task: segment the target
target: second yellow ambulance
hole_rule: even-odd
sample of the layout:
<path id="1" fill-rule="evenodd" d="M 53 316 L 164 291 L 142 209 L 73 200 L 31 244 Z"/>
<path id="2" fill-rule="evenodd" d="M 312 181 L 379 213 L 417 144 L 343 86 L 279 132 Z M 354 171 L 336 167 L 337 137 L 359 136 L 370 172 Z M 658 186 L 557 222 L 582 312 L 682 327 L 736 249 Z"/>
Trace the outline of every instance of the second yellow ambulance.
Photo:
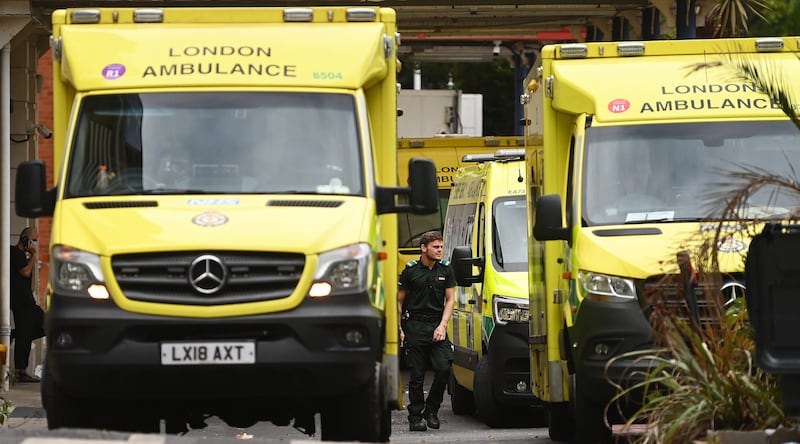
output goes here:
<path id="1" fill-rule="evenodd" d="M 458 283 L 455 308 L 450 328 L 450 336 L 455 348 L 451 386 L 451 400 L 454 414 L 468 414 L 476 410 L 479 418 L 491 427 L 531 424 L 537 417 L 536 409 L 541 414 L 540 402 L 529 387 L 530 373 L 528 350 L 527 254 L 524 149 L 502 149 L 490 154 L 465 155 L 461 162 L 468 165 L 457 170 L 448 206 L 444 234 L 446 255 L 452 260 Z"/>

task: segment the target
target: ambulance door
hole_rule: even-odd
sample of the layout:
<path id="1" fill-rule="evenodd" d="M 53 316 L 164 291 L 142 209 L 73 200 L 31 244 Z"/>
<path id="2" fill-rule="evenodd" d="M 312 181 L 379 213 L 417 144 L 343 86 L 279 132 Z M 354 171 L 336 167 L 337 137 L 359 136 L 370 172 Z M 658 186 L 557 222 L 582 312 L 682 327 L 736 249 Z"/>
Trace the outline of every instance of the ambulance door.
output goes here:
<path id="1" fill-rule="evenodd" d="M 470 185 L 476 185 L 475 181 L 465 181 L 456 185 L 453 191 L 455 198 L 448 204 L 444 232 L 444 258 L 450 261 L 454 247 L 468 246 L 472 249 L 475 230 L 475 219 L 477 204 L 477 190 Z M 472 330 L 472 312 L 475 299 L 475 284 L 468 287 L 457 286 L 455 303 L 451 326 L 450 338 L 455 347 L 454 365 L 467 369 L 471 369 L 471 364 L 477 357 L 474 347 L 474 339 L 475 335 Z"/>
<path id="2" fill-rule="evenodd" d="M 470 330 L 474 335 L 472 339 L 475 349 L 482 357 L 483 351 L 482 345 L 484 341 L 488 344 L 488 340 L 484 327 L 484 313 L 488 312 L 489 306 L 491 302 L 483 292 L 484 285 L 482 281 L 472 286 L 473 291 L 472 298 L 473 302 L 472 309 L 472 314 L 469 319 L 471 326 Z M 486 229 L 486 221 L 485 186 L 482 186 L 480 198 L 475 217 L 475 232 L 472 245 L 473 249 L 472 257 L 479 257 L 484 258 L 484 271 L 489 260 L 486 256 L 486 250 L 485 245 L 487 232 Z M 485 185 L 484 181 L 481 185 Z"/>

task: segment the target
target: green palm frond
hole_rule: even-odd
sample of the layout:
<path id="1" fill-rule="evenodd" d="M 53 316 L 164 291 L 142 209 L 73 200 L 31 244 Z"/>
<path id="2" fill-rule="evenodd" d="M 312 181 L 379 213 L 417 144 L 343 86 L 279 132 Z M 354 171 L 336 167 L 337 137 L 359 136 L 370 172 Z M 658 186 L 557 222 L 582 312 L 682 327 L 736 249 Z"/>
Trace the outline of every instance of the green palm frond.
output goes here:
<path id="1" fill-rule="evenodd" d="M 761 66 L 757 63 L 748 59 L 739 57 L 729 56 L 729 64 L 735 71 L 739 79 L 753 83 L 758 90 L 764 93 L 775 103 L 779 105 L 781 109 L 792 121 L 800 130 L 800 118 L 794 106 L 786 78 L 782 76 L 781 71 L 774 66 Z M 795 55 L 800 63 L 800 56 Z"/>
<path id="2" fill-rule="evenodd" d="M 704 69 L 711 69 L 728 68 L 731 72 L 733 79 L 753 84 L 757 90 L 767 95 L 773 103 L 777 104 L 800 130 L 800 116 L 796 107 L 796 103 L 793 99 L 789 85 L 789 81 L 775 65 L 770 63 L 761 63 L 741 55 L 741 52 L 730 52 L 725 54 L 726 61 L 715 61 L 698 63 L 687 66 L 687 75 Z M 800 64 L 800 55 L 794 54 L 798 60 Z"/>
<path id="3" fill-rule="evenodd" d="M 714 27 L 714 37 L 742 37 L 747 35 L 749 28 L 748 23 L 753 16 L 766 20 L 762 11 L 768 11 L 770 7 L 769 3 L 765 0 L 718 0 L 708 12 L 706 20 L 710 20 Z"/>

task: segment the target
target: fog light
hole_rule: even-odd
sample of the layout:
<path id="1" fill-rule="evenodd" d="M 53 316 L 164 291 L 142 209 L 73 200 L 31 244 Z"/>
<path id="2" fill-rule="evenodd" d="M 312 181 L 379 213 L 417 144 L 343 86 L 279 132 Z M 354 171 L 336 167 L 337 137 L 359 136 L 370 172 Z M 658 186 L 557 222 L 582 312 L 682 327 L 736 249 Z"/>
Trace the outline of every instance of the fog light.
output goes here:
<path id="1" fill-rule="evenodd" d="M 529 391 L 528 390 L 528 384 L 524 381 L 519 381 L 516 385 L 516 391 L 520 393 Z"/>
<path id="2" fill-rule="evenodd" d="M 55 340 L 55 344 L 60 347 L 71 347 L 74 342 L 73 337 L 69 333 L 63 332 L 56 336 Z"/>
<path id="3" fill-rule="evenodd" d="M 595 345 L 594 350 L 595 354 L 598 355 L 604 355 L 602 356 L 608 355 L 610 350 L 609 349 L 608 345 L 603 343 L 599 343 Z"/>
<path id="4" fill-rule="evenodd" d="M 91 298 L 96 299 L 102 300 L 109 299 L 109 294 L 107 289 L 105 285 L 99 284 L 92 284 L 87 290 Z"/>
<path id="5" fill-rule="evenodd" d="M 352 346 L 364 346 L 366 343 L 366 336 L 361 330 L 357 329 L 352 329 L 347 331 L 346 331 L 343 337 L 344 339 L 345 345 Z"/>
<path id="6" fill-rule="evenodd" d="M 315 282 L 309 291 L 309 297 L 325 297 L 331 294 L 332 290 L 331 284 L 327 282 Z"/>

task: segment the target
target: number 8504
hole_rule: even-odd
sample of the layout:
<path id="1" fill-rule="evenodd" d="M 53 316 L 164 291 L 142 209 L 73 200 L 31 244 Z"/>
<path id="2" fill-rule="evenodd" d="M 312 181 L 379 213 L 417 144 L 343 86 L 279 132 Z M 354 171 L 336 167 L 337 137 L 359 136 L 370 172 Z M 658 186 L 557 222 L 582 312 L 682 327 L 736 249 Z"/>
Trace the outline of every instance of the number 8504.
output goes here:
<path id="1" fill-rule="evenodd" d="M 331 80 L 336 79 L 341 80 L 343 76 L 342 77 L 342 73 L 338 72 L 314 72 L 312 77 L 316 80 Z"/>

